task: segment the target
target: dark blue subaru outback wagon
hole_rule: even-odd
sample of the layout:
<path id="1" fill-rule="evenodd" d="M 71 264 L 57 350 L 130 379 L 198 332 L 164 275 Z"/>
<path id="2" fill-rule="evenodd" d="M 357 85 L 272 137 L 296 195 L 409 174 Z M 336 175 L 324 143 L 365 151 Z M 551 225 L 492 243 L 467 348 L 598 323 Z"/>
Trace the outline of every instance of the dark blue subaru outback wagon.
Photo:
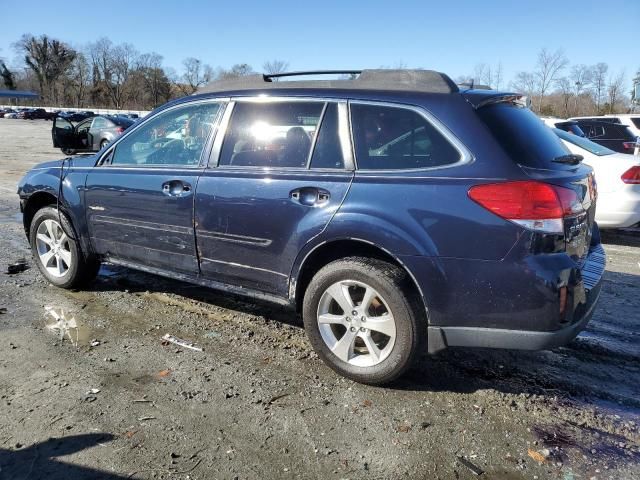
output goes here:
<path id="1" fill-rule="evenodd" d="M 528 98 L 518 94 L 460 88 L 445 75 L 434 71 L 364 70 L 355 79 L 272 81 L 273 77 L 261 75 L 212 83 L 200 93 L 162 106 L 95 155 L 41 164 L 29 171 L 18 186 L 25 229 L 40 271 L 53 284 L 64 288 L 81 287 L 94 278 L 102 261 L 291 306 L 302 314 L 309 340 L 321 358 L 337 372 L 362 383 L 381 384 L 401 376 L 419 352 L 435 352 L 450 346 L 532 349 L 554 348 L 571 340 L 588 323 L 598 299 L 605 258 L 594 216 L 597 193 L 593 175 L 528 108 Z M 53 129 L 54 142 L 74 142 L 69 132 Z"/>

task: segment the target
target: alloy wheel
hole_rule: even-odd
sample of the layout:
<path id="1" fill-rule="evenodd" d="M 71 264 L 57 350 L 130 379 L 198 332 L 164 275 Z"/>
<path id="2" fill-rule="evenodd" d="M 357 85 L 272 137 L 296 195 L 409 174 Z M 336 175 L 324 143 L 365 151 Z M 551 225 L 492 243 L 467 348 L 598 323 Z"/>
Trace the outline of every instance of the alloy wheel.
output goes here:
<path id="1" fill-rule="evenodd" d="M 392 313 L 386 301 L 373 287 L 362 282 L 351 280 L 345 280 L 333 284 L 325 290 L 319 302 L 317 316 L 318 325 L 321 336 L 328 348 L 341 360 L 354 366 L 365 367 L 375 366 L 385 360 L 392 351 L 396 337 L 396 324 Z"/>
<path id="2" fill-rule="evenodd" d="M 51 219 L 45 219 L 38 227 L 36 234 L 36 244 L 38 256 L 40 261 L 50 275 L 59 278 L 65 275 L 69 270 L 72 264 L 72 257 L 70 244 L 70 240 L 58 222 Z"/>

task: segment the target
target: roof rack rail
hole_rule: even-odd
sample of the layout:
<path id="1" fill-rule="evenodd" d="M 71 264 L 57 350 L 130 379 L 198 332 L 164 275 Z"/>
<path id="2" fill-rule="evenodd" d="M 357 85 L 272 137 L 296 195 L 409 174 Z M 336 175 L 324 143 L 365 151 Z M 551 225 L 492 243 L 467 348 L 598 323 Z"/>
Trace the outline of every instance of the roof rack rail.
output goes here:
<path id="1" fill-rule="evenodd" d="M 301 71 L 287 72 L 271 74 L 263 74 L 263 79 L 267 82 L 271 81 L 272 78 L 278 78 L 295 76 L 328 75 L 335 75 L 339 74 L 348 75 L 356 75 L 362 73 L 362 70 L 320 70 L 316 71 Z"/>
<path id="2" fill-rule="evenodd" d="M 409 69 L 365 69 L 363 70 L 334 70 L 295 72 L 272 74 L 257 74 L 214 81 L 198 89 L 197 93 L 216 93 L 254 90 L 291 89 L 329 89 L 399 91 L 447 94 L 460 91 L 458 86 L 445 74 L 433 70 Z M 336 74 L 359 75 L 355 78 L 348 79 L 305 80 L 273 82 L 275 78 L 312 75 L 329 75 Z"/>

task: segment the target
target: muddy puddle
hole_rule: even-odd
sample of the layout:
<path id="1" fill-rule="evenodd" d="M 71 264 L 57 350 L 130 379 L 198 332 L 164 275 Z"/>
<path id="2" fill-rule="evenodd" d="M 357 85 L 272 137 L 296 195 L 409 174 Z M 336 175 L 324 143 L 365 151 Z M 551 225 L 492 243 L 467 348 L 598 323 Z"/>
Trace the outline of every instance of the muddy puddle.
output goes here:
<path id="1" fill-rule="evenodd" d="M 61 340 L 68 340 L 76 347 L 91 344 L 91 330 L 85 325 L 77 320 L 75 315 L 68 311 L 60 307 L 50 306 L 45 306 L 45 328 L 50 332 Z"/>

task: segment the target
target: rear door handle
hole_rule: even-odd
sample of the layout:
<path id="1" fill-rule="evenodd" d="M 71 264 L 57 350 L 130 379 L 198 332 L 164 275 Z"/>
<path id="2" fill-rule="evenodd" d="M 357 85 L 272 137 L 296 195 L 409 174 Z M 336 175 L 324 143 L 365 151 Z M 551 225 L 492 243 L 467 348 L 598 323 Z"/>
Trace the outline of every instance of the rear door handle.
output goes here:
<path id="1" fill-rule="evenodd" d="M 168 196 L 177 197 L 183 197 L 189 195 L 191 192 L 192 188 L 190 184 L 179 180 L 170 180 L 162 184 L 162 193 Z"/>
<path id="2" fill-rule="evenodd" d="M 330 192 L 321 188 L 313 187 L 303 187 L 291 191 L 290 196 L 291 200 L 302 205 L 309 206 L 324 206 L 330 201 Z"/>

